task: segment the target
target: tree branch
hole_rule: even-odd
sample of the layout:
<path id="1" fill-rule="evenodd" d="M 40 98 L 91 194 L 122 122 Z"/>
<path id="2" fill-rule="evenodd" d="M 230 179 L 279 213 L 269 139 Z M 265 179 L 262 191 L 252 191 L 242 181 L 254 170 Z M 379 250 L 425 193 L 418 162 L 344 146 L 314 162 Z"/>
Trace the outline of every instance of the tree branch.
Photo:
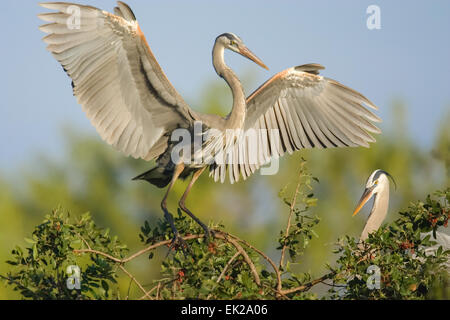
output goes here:
<path id="1" fill-rule="evenodd" d="M 329 278 L 335 274 L 333 273 L 327 274 L 304 285 L 284 290 L 282 288 L 281 272 L 273 260 L 263 252 L 246 241 L 228 233 L 218 230 L 213 230 L 214 238 L 222 240 L 229 243 L 235 247 L 237 251 L 228 262 L 217 279 L 216 283 L 219 283 L 234 260 L 241 254 L 248 265 L 257 285 L 261 287 L 261 280 L 254 264 L 247 253 L 239 243 L 244 245 L 258 254 L 271 265 L 277 277 L 277 285 L 275 290 L 276 294 L 285 298 L 290 294 L 301 291 L 306 291 L 315 285 Z M 75 253 L 79 254 L 88 253 L 100 255 L 117 263 L 121 269 L 140 289 L 145 294 L 139 299 L 143 299 L 147 298 L 152 299 L 150 295 L 154 290 L 158 291 L 156 299 L 158 299 L 161 283 L 156 286 L 147 292 L 134 276 L 123 267 L 124 264 L 148 252 L 163 246 L 170 244 L 172 240 L 165 240 L 151 245 L 127 257 L 122 259 L 114 257 L 108 254 L 91 248 L 74 250 Z M 185 241 L 204 238 L 206 234 L 196 234 L 182 237 Z M 282 260 L 280 260 L 280 266 L 281 264 Z"/>
<path id="2" fill-rule="evenodd" d="M 308 290 L 315 285 L 322 282 L 327 279 L 328 279 L 334 275 L 334 273 L 329 273 L 304 285 L 293 288 L 282 290 L 279 292 L 285 295 L 291 294 L 291 293 L 307 291 Z"/>
<path id="3" fill-rule="evenodd" d="M 295 192 L 292 198 L 290 206 L 290 210 L 287 224 L 285 234 L 285 238 L 287 238 L 289 234 L 291 223 L 292 218 L 294 211 L 297 199 L 301 184 L 301 179 L 303 172 L 302 167 L 303 169 L 304 161 L 301 165 L 300 172 L 299 171 L 298 181 Z M 281 255 L 279 265 L 280 270 L 283 267 L 285 254 L 287 246 L 286 239 L 281 250 Z"/>
<path id="4" fill-rule="evenodd" d="M 136 283 L 136 284 L 141 290 L 144 294 L 144 297 L 142 298 L 148 298 L 151 300 L 153 300 L 154 299 L 150 296 L 149 295 L 150 293 L 146 291 L 143 287 L 133 275 L 126 270 L 123 266 L 124 265 L 119 265 L 119 267 L 132 281 Z"/>
<path id="5" fill-rule="evenodd" d="M 88 244 L 87 245 L 88 249 L 80 249 L 74 250 L 74 253 L 80 254 L 87 253 L 95 254 L 100 255 L 113 261 L 119 264 L 121 268 L 140 288 L 144 292 L 145 296 L 143 297 L 147 297 L 149 293 L 147 293 L 140 283 L 130 274 L 123 268 L 123 264 L 124 264 L 146 253 L 162 246 L 170 244 L 173 240 L 166 240 L 154 244 L 147 247 L 126 258 L 121 259 L 112 256 L 106 253 L 96 250 L 90 248 Z M 248 265 L 255 279 L 256 284 L 259 286 L 261 285 L 261 281 L 258 273 L 254 264 L 247 253 L 238 242 L 244 241 L 225 232 L 218 230 L 214 230 L 214 238 L 220 239 L 225 241 L 229 243 L 234 246 L 239 254 L 241 254 Z M 196 235 L 190 235 L 182 237 L 185 241 L 197 239 L 205 237 L 205 234 L 198 234 Z M 258 250 L 254 250 L 263 256 L 267 261 L 271 260 L 267 256 Z M 246 245 L 250 246 L 249 244 L 245 243 Z"/>

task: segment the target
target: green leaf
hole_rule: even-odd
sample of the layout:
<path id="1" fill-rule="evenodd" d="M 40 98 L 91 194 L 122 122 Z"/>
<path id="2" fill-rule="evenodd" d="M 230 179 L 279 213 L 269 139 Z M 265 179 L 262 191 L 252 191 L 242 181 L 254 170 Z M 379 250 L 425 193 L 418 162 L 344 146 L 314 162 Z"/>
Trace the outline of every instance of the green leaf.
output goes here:
<path id="1" fill-rule="evenodd" d="M 30 244 L 35 244 L 37 241 L 34 240 L 29 238 L 24 238 L 25 242 L 29 243 Z"/>
<path id="2" fill-rule="evenodd" d="M 108 283 L 104 280 L 102 280 L 101 282 L 102 288 L 106 291 L 104 292 L 108 292 L 109 291 L 109 287 Z"/>
<path id="3" fill-rule="evenodd" d="M 35 260 L 37 260 L 38 256 L 38 251 L 36 243 L 35 243 L 32 248 L 33 258 Z"/>

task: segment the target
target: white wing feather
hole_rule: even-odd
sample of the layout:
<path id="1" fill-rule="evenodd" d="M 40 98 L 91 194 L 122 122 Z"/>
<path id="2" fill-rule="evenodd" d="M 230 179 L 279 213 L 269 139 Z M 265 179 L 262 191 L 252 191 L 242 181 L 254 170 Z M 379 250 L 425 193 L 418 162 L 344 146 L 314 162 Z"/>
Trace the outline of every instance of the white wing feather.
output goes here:
<path id="1" fill-rule="evenodd" d="M 132 11 L 126 4 L 119 2 L 114 15 L 90 6 L 56 2 L 40 4 L 45 8 L 58 11 L 38 15 L 41 19 L 50 23 L 40 27 L 40 30 L 49 34 L 43 39 L 48 45 L 48 49 L 61 64 L 73 81 L 75 96 L 102 139 L 127 155 L 148 160 L 158 156 L 164 149 L 165 133 L 177 127 L 188 127 L 194 120 L 194 113 L 172 86 L 162 71 L 149 47 Z M 68 22 L 73 22 L 74 7 L 79 9 L 79 26 L 69 26 Z"/>
<path id="2" fill-rule="evenodd" d="M 221 173 L 228 169 L 231 183 L 239 181 L 240 175 L 245 179 L 259 168 L 270 162 L 273 157 L 277 158 L 300 149 L 314 148 L 354 147 L 361 146 L 368 147 L 370 142 L 376 142 L 371 133 L 377 134 L 382 132 L 371 122 L 378 122 L 382 120 L 365 107 L 378 108 L 361 94 L 333 80 L 318 75 L 318 71 L 324 68 L 316 63 L 302 66 L 291 68 L 279 73 L 266 82 L 247 99 L 247 111 L 243 134 L 237 141 L 230 153 L 237 153 L 241 161 L 226 162 L 214 167 L 210 175 L 217 181 Z M 248 156 L 241 155 L 246 150 L 251 150 L 258 154 L 255 161 L 250 161 Z M 249 139 L 245 138 L 252 129 L 256 131 L 257 139 Z M 276 134 L 269 134 L 272 129 Z"/>

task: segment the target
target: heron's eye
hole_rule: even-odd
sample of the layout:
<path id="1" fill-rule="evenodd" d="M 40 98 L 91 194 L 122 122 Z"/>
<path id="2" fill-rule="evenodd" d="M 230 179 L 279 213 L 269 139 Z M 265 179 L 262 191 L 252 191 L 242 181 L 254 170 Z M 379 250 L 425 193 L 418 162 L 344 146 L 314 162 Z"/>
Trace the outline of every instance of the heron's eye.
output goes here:
<path id="1" fill-rule="evenodd" d="M 377 185 L 378 184 L 378 180 L 377 179 L 374 183 L 374 185 Z"/>
<path id="2" fill-rule="evenodd" d="M 233 40 L 231 40 L 231 45 L 234 46 L 236 45 L 236 42 Z"/>

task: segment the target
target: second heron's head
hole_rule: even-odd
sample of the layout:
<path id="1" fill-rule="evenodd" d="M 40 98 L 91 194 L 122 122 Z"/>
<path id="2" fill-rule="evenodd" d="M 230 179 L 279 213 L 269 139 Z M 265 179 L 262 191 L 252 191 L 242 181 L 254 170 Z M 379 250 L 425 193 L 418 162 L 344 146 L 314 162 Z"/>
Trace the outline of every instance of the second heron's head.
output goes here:
<path id="1" fill-rule="evenodd" d="M 247 48 L 241 38 L 232 33 L 225 33 L 220 35 L 216 39 L 216 46 L 218 45 L 235 52 L 249 59 L 267 70 L 269 70 L 267 66 L 253 53 Z"/>
<path id="2" fill-rule="evenodd" d="M 369 177 L 366 183 L 365 189 L 353 213 L 353 216 L 357 214 L 366 203 L 374 196 L 380 192 L 385 191 L 389 192 L 389 179 L 390 177 L 396 186 L 395 180 L 393 178 L 388 172 L 378 169 L 373 172 Z"/>

